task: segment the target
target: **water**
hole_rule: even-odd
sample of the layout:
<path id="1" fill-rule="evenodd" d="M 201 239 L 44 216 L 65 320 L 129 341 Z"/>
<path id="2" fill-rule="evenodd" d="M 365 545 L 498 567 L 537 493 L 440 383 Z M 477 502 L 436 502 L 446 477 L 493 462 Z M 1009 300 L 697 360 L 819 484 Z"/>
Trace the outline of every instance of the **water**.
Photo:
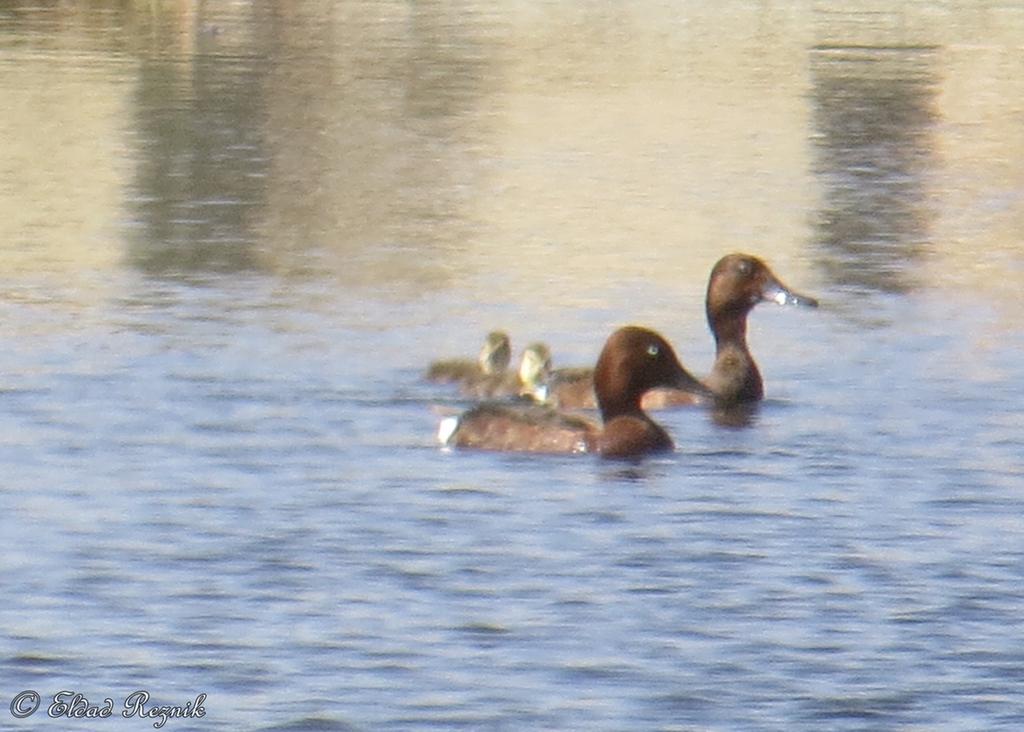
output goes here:
<path id="1" fill-rule="evenodd" d="M 88 7 L 12 2 L 0 7 L 0 319 L 5 347 L 0 353 L 0 536 L 0 727 L 7 729 L 151 729 L 154 719 L 118 716 L 129 693 L 148 689 L 153 704 L 182 706 L 206 693 L 203 719 L 168 719 L 165 729 L 1017 730 L 1024 722 L 1024 497 L 1022 261 L 1021 61 L 1024 15 L 1014 4 L 780 4 L 565 6 L 540 0 L 515 3 L 90 3 Z M 473 353 L 486 330 L 507 327 L 516 345 L 547 339 L 560 365 L 590 363 L 614 326 L 635 321 L 661 330 L 697 374 L 713 359 L 701 302 L 712 262 L 732 249 L 761 254 L 789 286 L 822 299 L 818 312 L 760 306 L 751 318 L 751 340 L 769 395 L 750 426 L 731 429 L 692 409 L 660 413 L 678 452 L 632 465 L 597 460 L 440 452 L 432 440 L 440 416 L 463 406 L 455 395 L 418 378 L 430 358 Z M 45 711 L 62 689 L 114 704 L 110 720 L 48 719 Z M 8 707 L 22 689 L 40 692 L 41 710 L 16 720 Z"/>

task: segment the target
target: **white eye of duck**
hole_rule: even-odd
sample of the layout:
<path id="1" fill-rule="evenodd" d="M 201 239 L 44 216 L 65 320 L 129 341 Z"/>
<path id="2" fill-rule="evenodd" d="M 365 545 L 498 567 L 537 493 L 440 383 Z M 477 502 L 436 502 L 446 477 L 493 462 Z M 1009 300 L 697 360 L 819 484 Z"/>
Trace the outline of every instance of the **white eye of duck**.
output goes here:
<path id="1" fill-rule="evenodd" d="M 648 355 L 652 357 L 658 356 L 660 348 L 657 344 L 652 343 L 648 345 L 647 350 Z"/>

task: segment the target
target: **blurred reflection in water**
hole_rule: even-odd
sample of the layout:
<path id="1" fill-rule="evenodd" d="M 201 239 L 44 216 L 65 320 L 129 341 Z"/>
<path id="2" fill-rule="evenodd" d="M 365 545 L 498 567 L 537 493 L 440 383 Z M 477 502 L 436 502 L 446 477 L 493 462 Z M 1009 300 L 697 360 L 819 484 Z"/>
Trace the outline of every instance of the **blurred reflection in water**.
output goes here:
<path id="1" fill-rule="evenodd" d="M 936 164 L 934 133 L 936 82 L 936 50 L 928 48 L 842 47 L 818 47 L 811 50 L 813 140 L 817 155 L 815 171 L 821 181 L 823 205 L 815 220 L 815 236 L 825 272 L 837 284 L 900 293 L 914 287 L 916 271 L 912 263 L 928 253 L 934 210 L 929 202 L 928 177 Z"/>
<path id="2" fill-rule="evenodd" d="M 135 223 L 128 244 L 128 261 L 148 274 L 242 271 L 259 267 L 252 234 L 253 212 L 265 205 L 267 166 L 262 124 L 264 104 L 263 87 L 267 61 L 261 45 L 251 34 L 221 33 L 216 25 L 195 27 L 194 47 L 179 55 L 168 37 L 176 32 L 174 27 L 160 26 L 154 29 L 161 40 L 154 52 L 144 52 L 137 79 L 135 132 L 143 154 L 138 155 L 131 204 Z"/>
<path id="3" fill-rule="evenodd" d="M 272 157 L 268 204 L 260 226 L 278 270 L 292 272 L 312 267 L 329 272 L 343 284 L 403 287 L 415 293 L 441 286 L 451 276 L 451 250 L 458 250 L 468 240 L 464 201 L 476 188 L 480 140 L 475 118 L 481 111 L 484 80 L 496 76 L 489 69 L 494 52 L 482 46 L 481 36 L 489 33 L 490 23 L 477 6 L 451 11 L 434 2 L 396 5 L 356 2 L 334 8 L 326 17 L 311 7 L 294 10 L 276 26 L 271 68 L 266 79 L 268 146 Z"/>
<path id="4" fill-rule="evenodd" d="M 304 273 L 330 271 L 343 283 L 404 282 L 417 293 L 446 279 L 445 252 L 431 250 L 440 241 L 453 245 L 464 240 L 460 198 L 473 188 L 468 157 L 479 147 L 466 120 L 477 113 L 488 57 L 477 36 L 488 24 L 477 12 L 451 13 L 431 2 L 410 7 L 354 2 L 328 9 L 314 3 L 280 9 L 261 5 L 218 16 L 211 7 L 182 22 L 154 22 L 152 49 L 143 49 L 136 102 L 138 151 L 132 211 L 134 233 L 129 244 L 129 263 L 150 274 L 269 270 Z"/>

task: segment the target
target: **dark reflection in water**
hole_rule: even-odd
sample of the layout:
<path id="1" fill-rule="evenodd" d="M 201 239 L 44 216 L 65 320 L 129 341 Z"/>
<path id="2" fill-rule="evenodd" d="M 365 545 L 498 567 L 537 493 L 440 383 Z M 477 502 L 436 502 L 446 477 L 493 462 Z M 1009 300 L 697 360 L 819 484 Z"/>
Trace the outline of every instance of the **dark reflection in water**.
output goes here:
<path id="1" fill-rule="evenodd" d="M 466 118 L 466 113 L 478 105 L 482 97 L 484 77 L 491 71 L 493 48 L 489 48 L 475 33 L 485 21 L 474 16 L 480 8 L 447 8 L 447 3 L 431 0 L 411 5 L 409 56 L 401 69 L 407 91 L 404 96 L 406 116 L 412 120 L 435 120 L 441 123 L 435 131 L 449 138 L 459 133 L 458 120 Z"/>
<path id="2" fill-rule="evenodd" d="M 711 415 L 713 422 L 718 426 L 738 429 L 750 427 L 756 424 L 760 408 L 760 404 L 744 404 L 725 407 L 719 407 L 712 410 Z"/>
<path id="3" fill-rule="evenodd" d="M 256 21 L 242 13 L 208 19 L 200 12 L 185 31 L 175 27 L 158 28 L 140 69 L 136 105 L 138 144 L 132 212 L 133 226 L 128 262 L 149 274 L 230 272 L 269 268 L 306 271 L 310 252 L 322 256 L 316 262 L 352 283 L 409 283 L 416 294 L 448 279 L 448 252 L 423 256 L 430 247 L 456 248 L 465 246 L 464 199 L 473 189 L 481 145 L 477 124 L 493 54 L 480 36 L 491 32 L 489 21 L 472 13 L 450 12 L 437 3 L 418 3 L 406 9 L 356 2 L 326 14 L 301 6 L 285 10 L 255 6 Z"/>
<path id="4" fill-rule="evenodd" d="M 664 463 L 660 463 L 649 456 L 645 459 L 631 459 L 607 461 L 602 461 L 599 472 L 601 479 L 609 482 L 634 483 L 643 484 L 650 480 L 664 475 L 665 471 Z M 594 456 L 593 460 L 601 460 Z"/>
<path id="5" fill-rule="evenodd" d="M 251 228 L 254 213 L 265 201 L 266 162 L 260 122 L 264 114 L 262 79 L 266 72 L 263 53 L 246 43 L 229 51 L 218 47 L 220 34 L 200 33 L 196 40 L 199 46 L 194 54 L 180 55 L 165 47 L 147 55 L 139 71 L 136 111 L 136 127 L 140 142 L 132 199 L 134 236 L 129 237 L 128 262 L 149 274 L 244 271 L 258 268 Z"/>
<path id="6" fill-rule="evenodd" d="M 927 176 L 936 163 L 932 128 L 936 115 L 933 102 L 936 94 L 935 49 L 927 48 L 828 47 L 813 48 L 810 60 L 813 84 L 812 105 L 817 176 L 821 179 L 824 200 L 815 222 L 816 238 L 825 272 L 837 284 L 887 292 L 903 292 L 915 287 L 912 263 L 928 253 L 932 213 L 928 204 Z"/>

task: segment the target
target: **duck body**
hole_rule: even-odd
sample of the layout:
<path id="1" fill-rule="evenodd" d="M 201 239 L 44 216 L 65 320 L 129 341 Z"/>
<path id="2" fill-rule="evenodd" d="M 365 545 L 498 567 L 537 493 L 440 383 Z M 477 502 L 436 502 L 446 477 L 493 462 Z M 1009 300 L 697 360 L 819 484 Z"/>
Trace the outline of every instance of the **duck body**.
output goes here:
<path id="1" fill-rule="evenodd" d="M 629 326 L 615 331 L 605 343 L 593 373 L 593 383 L 602 420 L 602 425 L 543 406 L 518 407 L 492 404 L 479 405 L 451 422 L 443 423 L 439 437 L 446 446 L 495 450 L 558 453 L 588 452 L 611 458 L 627 458 L 674 449 L 670 436 L 641 409 L 641 399 L 644 392 L 658 386 L 669 386 L 704 393 L 708 392 L 679 362 L 669 343 L 654 331 L 634 326 Z"/>
<path id="2" fill-rule="evenodd" d="M 596 395 L 594 389 L 594 369 L 583 367 L 552 369 L 547 383 L 548 387 L 547 392 L 548 402 L 557 408 L 570 409 L 596 409 L 597 405 Z"/>
<path id="3" fill-rule="evenodd" d="M 451 418 L 455 423 L 442 424 L 440 439 L 447 446 L 509 452 L 574 453 L 591 451 L 599 426 L 590 420 L 563 413 L 543 405 L 512 405 L 487 402 L 477 405 L 457 418 Z M 449 437 L 443 434 L 445 429 L 453 429 Z"/>

